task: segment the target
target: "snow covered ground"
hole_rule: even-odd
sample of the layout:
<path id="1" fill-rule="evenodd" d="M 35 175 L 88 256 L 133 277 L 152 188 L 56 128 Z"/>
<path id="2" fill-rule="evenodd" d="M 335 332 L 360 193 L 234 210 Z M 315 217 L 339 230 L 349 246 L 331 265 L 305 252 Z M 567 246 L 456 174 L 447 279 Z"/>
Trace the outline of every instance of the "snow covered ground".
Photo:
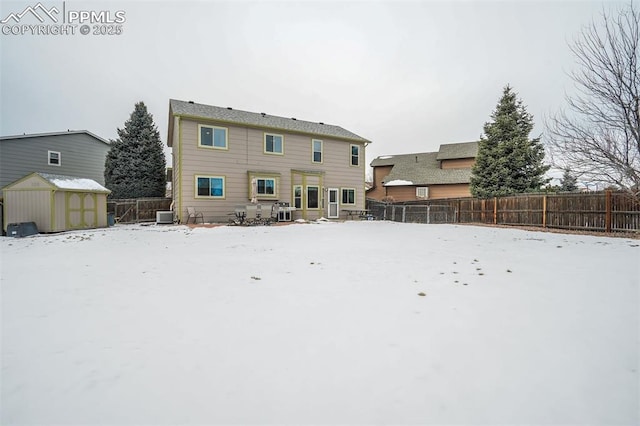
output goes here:
<path id="1" fill-rule="evenodd" d="M 20 239 L 1 238 L 1 424 L 597 424 L 639 424 L 639 320 L 640 240 L 542 233 L 514 229 L 353 221 L 270 227 L 226 227 L 190 229 L 182 226 L 125 226 Z"/>

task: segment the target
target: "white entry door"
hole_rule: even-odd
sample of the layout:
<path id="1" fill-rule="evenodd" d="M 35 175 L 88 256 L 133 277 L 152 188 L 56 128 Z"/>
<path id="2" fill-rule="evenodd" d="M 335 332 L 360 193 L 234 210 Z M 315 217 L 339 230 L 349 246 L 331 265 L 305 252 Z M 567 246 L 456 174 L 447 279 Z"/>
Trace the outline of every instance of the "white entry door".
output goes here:
<path id="1" fill-rule="evenodd" d="M 328 218 L 339 218 L 338 189 L 334 188 L 328 188 Z"/>

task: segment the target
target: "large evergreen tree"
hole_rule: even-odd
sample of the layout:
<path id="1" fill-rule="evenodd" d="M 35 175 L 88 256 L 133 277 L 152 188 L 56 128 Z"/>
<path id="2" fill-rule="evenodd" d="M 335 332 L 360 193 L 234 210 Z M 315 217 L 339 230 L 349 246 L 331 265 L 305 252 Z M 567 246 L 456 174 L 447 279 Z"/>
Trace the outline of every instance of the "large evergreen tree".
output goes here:
<path id="1" fill-rule="evenodd" d="M 544 150 L 539 138 L 529 139 L 529 135 L 533 128 L 533 118 L 527 111 L 521 100 L 517 98 L 517 95 L 508 84 L 503 90 L 503 94 L 491 116 L 491 121 L 484 124 L 484 134 L 481 138 L 476 162 L 472 170 L 471 185 L 471 191 L 473 195 L 482 198 L 515 194 L 540 190 L 541 186 L 549 181 L 544 176 L 550 167 L 543 164 L 544 156 Z"/>
<path id="2" fill-rule="evenodd" d="M 123 128 L 118 130 L 119 139 L 111 142 L 111 147 L 107 155 L 105 163 L 105 186 L 112 191 L 110 196 L 115 199 L 122 198 L 165 197 L 166 187 L 166 163 L 159 133 L 151 115 L 143 102 L 138 102 Z"/>

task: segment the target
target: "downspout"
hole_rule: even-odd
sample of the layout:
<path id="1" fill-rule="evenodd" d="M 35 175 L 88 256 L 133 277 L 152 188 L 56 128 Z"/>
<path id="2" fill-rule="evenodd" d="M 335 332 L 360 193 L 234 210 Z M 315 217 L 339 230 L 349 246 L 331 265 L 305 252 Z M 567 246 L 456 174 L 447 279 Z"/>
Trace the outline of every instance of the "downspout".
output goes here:
<path id="1" fill-rule="evenodd" d="M 364 142 L 363 147 L 363 176 L 362 199 L 363 203 L 361 208 L 366 210 L 367 206 L 366 195 L 367 190 L 366 185 L 366 168 L 367 170 L 366 161 L 366 149 L 369 144 L 369 142 Z M 338 194 L 339 198 L 342 194 Z"/>
<path id="2" fill-rule="evenodd" d="M 174 194 L 178 195 L 178 212 L 177 217 L 178 223 L 182 223 L 183 213 L 183 205 L 182 182 L 182 175 L 184 172 L 182 162 L 182 130 L 181 117 L 177 115 L 178 135 L 178 152 L 177 159 L 179 167 L 179 173 L 175 174 L 175 178 L 176 188 L 174 188 Z M 175 200 L 175 195 L 174 196 L 174 202 Z"/>

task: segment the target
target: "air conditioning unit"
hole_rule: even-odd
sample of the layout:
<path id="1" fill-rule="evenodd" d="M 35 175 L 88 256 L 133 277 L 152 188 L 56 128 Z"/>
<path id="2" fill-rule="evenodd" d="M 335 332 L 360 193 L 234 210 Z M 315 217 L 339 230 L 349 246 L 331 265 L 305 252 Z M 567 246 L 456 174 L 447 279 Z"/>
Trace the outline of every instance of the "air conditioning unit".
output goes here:
<path id="1" fill-rule="evenodd" d="M 173 222 L 173 212 L 171 211 L 157 211 L 156 214 L 156 223 L 159 224 L 172 224 Z"/>

